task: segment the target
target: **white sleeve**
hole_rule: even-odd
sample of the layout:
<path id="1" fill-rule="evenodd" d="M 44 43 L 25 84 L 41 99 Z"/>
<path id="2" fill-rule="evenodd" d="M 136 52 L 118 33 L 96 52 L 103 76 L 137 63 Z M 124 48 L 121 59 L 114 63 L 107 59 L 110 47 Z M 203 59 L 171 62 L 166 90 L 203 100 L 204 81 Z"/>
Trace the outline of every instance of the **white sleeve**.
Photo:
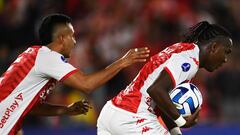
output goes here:
<path id="1" fill-rule="evenodd" d="M 77 69 L 67 62 L 63 55 L 60 54 L 52 51 L 51 52 L 40 54 L 39 54 L 36 63 L 35 61 L 36 67 L 36 71 L 40 73 L 41 75 L 53 78 L 59 81 L 61 81 L 65 79 L 73 73 L 74 73 L 78 70 Z"/>
<path id="2" fill-rule="evenodd" d="M 190 61 L 187 59 L 179 55 L 173 55 L 168 61 L 165 66 L 164 68 L 168 73 L 171 77 L 174 85 L 174 87 L 179 84 L 187 80 L 187 79 L 191 73 L 191 70 L 190 69 L 192 65 Z"/>

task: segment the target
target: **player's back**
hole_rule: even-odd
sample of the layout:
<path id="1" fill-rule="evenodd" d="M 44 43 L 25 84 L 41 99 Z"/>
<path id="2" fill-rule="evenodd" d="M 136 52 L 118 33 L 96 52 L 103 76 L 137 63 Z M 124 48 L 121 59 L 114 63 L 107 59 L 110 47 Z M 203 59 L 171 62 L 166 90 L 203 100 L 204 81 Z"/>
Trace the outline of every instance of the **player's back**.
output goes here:
<path id="1" fill-rule="evenodd" d="M 18 85 L 26 76 L 29 72 L 33 66 L 35 62 L 36 57 L 39 47 L 35 47 L 37 48 L 29 48 L 24 52 L 18 56 L 18 57 L 10 66 L 0 79 L 0 91 L 1 93 L 0 98 L 0 102 L 6 98 Z"/>
<path id="2" fill-rule="evenodd" d="M 112 100 L 112 104 L 119 108 L 120 108 L 129 112 L 140 114 L 144 114 L 148 113 L 148 115 L 155 114 L 156 106 L 147 92 L 147 90 L 152 84 L 160 75 L 162 70 L 167 70 L 172 78 L 174 85 L 181 83 L 183 81 L 190 80 L 198 70 L 198 63 L 195 62 L 199 60 L 198 59 L 199 48 L 194 44 L 181 43 L 177 43 L 169 47 L 157 54 L 151 57 L 149 61 L 145 64 L 133 81 L 123 90 L 116 96 Z M 183 72 L 183 74 L 177 73 L 178 70 L 188 70 Z M 176 67 L 179 62 L 180 69 Z M 193 66 L 188 69 L 189 65 Z M 174 62 L 177 65 L 173 65 Z"/>

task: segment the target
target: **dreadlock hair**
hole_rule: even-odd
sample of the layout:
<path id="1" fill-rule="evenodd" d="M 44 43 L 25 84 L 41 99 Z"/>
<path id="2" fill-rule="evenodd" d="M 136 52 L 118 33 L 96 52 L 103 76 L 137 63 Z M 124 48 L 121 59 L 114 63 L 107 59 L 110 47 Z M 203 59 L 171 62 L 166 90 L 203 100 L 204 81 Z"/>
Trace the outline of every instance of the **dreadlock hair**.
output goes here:
<path id="1" fill-rule="evenodd" d="M 182 42 L 187 43 L 200 43 L 205 42 L 217 37 L 218 36 L 223 36 L 231 38 L 231 34 L 223 27 L 219 25 L 215 24 L 210 24 L 206 21 L 202 21 L 193 26 L 194 27 L 189 28 L 188 32 L 185 35 L 184 33 L 184 38 Z"/>
<path id="2" fill-rule="evenodd" d="M 63 14 L 59 14 L 55 13 L 56 14 L 51 14 L 43 18 L 40 24 L 39 31 L 38 29 L 39 38 L 44 45 L 48 44 L 52 42 L 52 38 L 55 27 L 60 24 L 64 24 L 69 23 L 71 22 L 71 18 Z"/>

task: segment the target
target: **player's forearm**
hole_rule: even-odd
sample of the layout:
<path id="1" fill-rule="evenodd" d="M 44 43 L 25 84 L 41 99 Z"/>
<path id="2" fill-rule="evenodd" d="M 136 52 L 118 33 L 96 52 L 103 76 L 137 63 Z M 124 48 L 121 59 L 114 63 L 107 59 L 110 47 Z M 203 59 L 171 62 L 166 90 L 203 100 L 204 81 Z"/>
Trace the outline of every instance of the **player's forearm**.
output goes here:
<path id="1" fill-rule="evenodd" d="M 147 91 L 150 96 L 153 100 L 158 106 L 161 111 L 167 114 L 168 114 L 169 117 L 174 120 L 174 121 L 179 127 L 183 126 L 186 122 L 183 117 L 179 114 L 175 106 L 171 100 L 168 92 L 170 91 L 168 90 L 173 88 L 173 87 L 171 78 L 168 73 L 164 70 L 163 70 L 160 75 L 155 81 L 148 89 Z"/>
<path id="2" fill-rule="evenodd" d="M 161 111 L 164 112 L 169 115 L 170 118 L 174 120 L 178 119 L 180 115 L 177 111 L 177 110 L 174 105 L 171 101 L 170 96 L 169 98 L 168 92 L 164 91 L 166 90 L 161 89 L 159 90 L 153 90 L 148 92 L 151 97 L 155 102 L 158 106 Z"/>
<path id="3" fill-rule="evenodd" d="M 167 114 L 160 110 L 160 112 L 159 113 L 161 114 L 159 114 L 161 117 L 167 127 L 169 131 L 175 127 L 177 127 L 177 126 L 173 119 L 168 116 Z"/>
<path id="4" fill-rule="evenodd" d="M 91 92 L 105 83 L 111 79 L 118 73 L 119 73 L 120 70 L 124 68 L 122 65 L 122 64 L 121 60 L 119 60 L 115 62 L 110 65 L 104 69 L 95 73 L 90 74 L 86 75 L 86 76 L 84 80 L 84 82 L 88 90 L 87 94 Z"/>
<path id="5" fill-rule="evenodd" d="M 52 116 L 67 115 L 67 106 L 57 105 L 55 105 L 47 103 L 41 103 L 43 104 L 39 104 L 32 109 L 30 113 L 30 114 L 34 115 L 43 116 Z"/>
<path id="6" fill-rule="evenodd" d="M 164 90 L 161 91 L 161 89 L 156 92 L 152 92 L 154 93 L 149 92 L 149 94 L 155 102 L 159 107 L 160 110 L 167 114 L 168 114 L 169 117 L 174 120 L 174 121 L 178 127 L 181 127 L 186 124 L 186 120 L 179 114 L 176 108 L 172 102 L 168 94 L 168 92 L 164 92 Z"/>

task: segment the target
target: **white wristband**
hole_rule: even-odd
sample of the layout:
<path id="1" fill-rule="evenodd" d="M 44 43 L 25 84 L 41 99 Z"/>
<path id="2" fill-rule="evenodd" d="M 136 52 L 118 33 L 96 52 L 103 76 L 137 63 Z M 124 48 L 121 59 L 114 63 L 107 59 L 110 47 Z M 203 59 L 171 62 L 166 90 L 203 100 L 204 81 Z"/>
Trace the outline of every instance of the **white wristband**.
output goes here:
<path id="1" fill-rule="evenodd" d="M 179 127 L 174 127 L 174 128 L 170 130 L 171 135 L 182 135 L 181 131 Z"/>
<path id="2" fill-rule="evenodd" d="M 181 115 L 179 118 L 174 121 L 177 125 L 179 127 L 183 126 L 184 124 L 185 126 L 186 121 Z"/>

